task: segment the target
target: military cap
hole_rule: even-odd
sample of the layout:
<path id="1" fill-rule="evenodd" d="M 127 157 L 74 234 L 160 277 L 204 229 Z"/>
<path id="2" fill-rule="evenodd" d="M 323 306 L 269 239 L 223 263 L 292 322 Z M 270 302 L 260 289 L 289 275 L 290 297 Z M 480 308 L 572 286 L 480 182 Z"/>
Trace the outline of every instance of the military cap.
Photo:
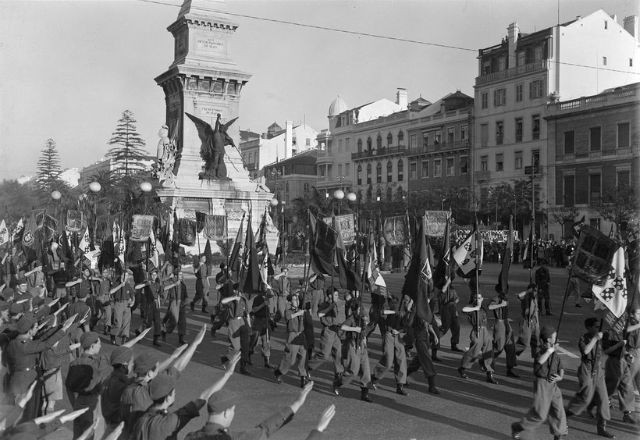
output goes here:
<path id="1" fill-rule="evenodd" d="M 118 346 L 112 352 L 110 356 L 110 361 L 111 365 L 126 364 L 130 363 L 133 356 L 133 351 L 130 347 Z"/>
<path id="2" fill-rule="evenodd" d="M 149 385 L 149 394 L 152 400 L 155 401 L 163 398 L 170 394 L 175 387 L 175 383 L 174 379 L 170 376 L 166 374 L 159 374 L 153 379 L 151 381 Z"/>
<path id="3" fill-rule="evenodd" d="M 36 322 L 35 318 L 31 312 L 26 312 L 18 321 L 16 325 L 16 330 L 21 334 L 27 333 L 33 326 Z"/>
<path id="4" fill-rule="evenodd" d="M 234 405 L 233 393 L 223 389 L 210 397 L 207 402 L 207 410 L 209 414 L 213 414 L 220 413 Z"/>
<path id="5" fill-rule="evenodd" d="M 152 370 L 156 367 L 156 358 L 151 354 L 147 352 L 143 352 L 135 358 L 134 363 L 134 372 L 138 375 L 146 374 L 148 372 Z"/>
<path id="6" fill-rule="evenodd" d="M 15 315 L 16 315 L 23 312 L 24 311 L 24 307 L 23 303 L 15 303 L 15 302 L 10 304 L 9 309 L 10 314 Z"/>
<path id="7" fill-rule="evenodd" d="M 10 308 L 10 304 L 6 302 L 2 301 L 0 301 L 0 312 L 11 309 Z"/>
<path id="8" fill-rule="evenodd" d="M 545 341 L 550 339 L 549 338 L 557 331 L 552 326 L 546 325 L 541 328 L 540 333 L 540 338 Z"/>
<path id="9" fill-rule="evenodd" d="M 91 331 L 89 332 L 83 333 L 80 339 L 81 346 L 83 349 L 87 349 L 100 340 L 100 339 L 97 333 Z"/>

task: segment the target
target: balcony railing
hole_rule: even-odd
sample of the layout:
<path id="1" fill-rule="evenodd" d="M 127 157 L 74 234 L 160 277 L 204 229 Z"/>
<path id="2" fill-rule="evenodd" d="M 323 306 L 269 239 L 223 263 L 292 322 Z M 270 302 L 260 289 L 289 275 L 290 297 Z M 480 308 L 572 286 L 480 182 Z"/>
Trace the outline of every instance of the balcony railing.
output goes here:
<path id="1" fill-rule="evenodd" d="M 637 93 L 637 87 L 623 87 L 604 94 L 578 98 L 573 100 L 556 103 L 548 105 L 548 109 L 552 111 L 573 111 L 586 108 L 599 107 L 606 105 L 613 104 L 615 99 L 626 98 L 635 96 Z"/>
<path id="2" fill-rule="evenodd" d="M 518 66 L 501 71 L 491 73 L 476 77 L 476 85 L 480 85 L 492 82 L 505 80 L 522 75 L 543 71 L 547 69 L 547 60 L 541 60 L 535 62 Z"/>
<path id="3" fill-rule="evenodd" d="M 435 153 L 449 151 L 457 149 L 470 148 L 470 142 L 467 138 L 467 140 L 460 140 L 452 142 L 447 142 L 438 144 L 430 145 L 423 146 L 411 147 L 409 151 L 409 155 L 415 155 L 431 153 Z"/>
<path id="4" fill-rule="evenodd" d="M 394 147 L 382 147 L 378 149 L 374 150 L 370 150 L 360 152 L 352 153 L 351 156 L 352 160 L 358 160 L 370 158 L 379 158 L 381 157 L 406 153 L 408 151 L 406 146 L 401 145 Z"/>

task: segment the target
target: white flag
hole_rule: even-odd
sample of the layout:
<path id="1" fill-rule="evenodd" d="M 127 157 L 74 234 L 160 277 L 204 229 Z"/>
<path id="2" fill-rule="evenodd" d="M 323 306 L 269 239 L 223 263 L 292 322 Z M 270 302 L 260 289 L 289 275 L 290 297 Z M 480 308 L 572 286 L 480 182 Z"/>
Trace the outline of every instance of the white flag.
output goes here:
<path id="1" fill-rule="evenodd" d="M 84 253 L 86 253 L 90 251 L 90 242 L 89 229 L 90 228 L 86 227 L 83 234 L 79 244 L 79 249 Z"/>
<path id="2" fill-rule="evenodd" d="M 453 257 L 456 262 L 465 275 L 475 268 L 476 264 L 476 252 L 479 252 L 478 256 L 480 268 L 482 268 L 483 252 L 483 243 L 481 239 L 478 240 L 479 246 L 480 249 L 476 250 L 476 243 L 475 236 L 478 232 L 472 232 L 465 240 L 453 253 Z"/>
<path id="3" fill-rule="evenodd" d="M 4 220 L 3 219 L 0 223 L 0 246 L 1 246 L 9 242 L 10 238 L 8 229 Z"/>
<path id="4" fill-rule="evenodd" d="M 149 239 L 150 243 L 149 256 L 151 261 L 155 268 L 159 269 L 159 254 L 157 245 L 160 244 L 156 240 L 155 235 L 152 228 L 150 231 Z"/>
<path id="5" fill-rule="evenodd" d="M 605 306 L 618 318 L 623 315 L 627 306 L 627 298 L 628 294 L 625 276 L 625 259 L 624 248 L 620 247 L 615 253 L 612 260 L 610 272 L 603 286 L 593 285 L 592 292 L 596 298 L 600 300 L 604 306 Z"/>

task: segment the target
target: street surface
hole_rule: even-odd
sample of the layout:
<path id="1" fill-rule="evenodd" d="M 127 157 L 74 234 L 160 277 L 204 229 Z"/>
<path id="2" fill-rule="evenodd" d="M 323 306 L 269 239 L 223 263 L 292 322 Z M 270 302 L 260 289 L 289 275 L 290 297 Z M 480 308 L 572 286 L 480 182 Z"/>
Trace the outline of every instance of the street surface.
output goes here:
<path id="1" fill-rule="evenodd" d="M 305 404 L 291 422 L 270 438 L 279 439 L 304 439 L 309 431 L 315 427 L 322 410 L 334 402 L 337 414 L 324 434 L 326 439 L 510 439 L 510 425 L 524 415 L 532 402 L 532 359 L 527 351 L 518 360 L 519 379 L 506 378 L 504 354 L 496 361 L 496 375 L 499 385 L 485 383 L 485 374 L 478 368 L 469 371 L 469 379 L 459 378 L 456 370 L 460 363 L 461 353 L 450 352 L 450 333 L 442 339 L 439 356 L 443 361 L 436 364 L 439 396 L 428 394 L 426 381 L 421 371 L 409 377 L 406 397 L 396 395 L 393 376 L 387 376 L 371 394 L 373 404 L 359 401 L 360 391 L 354 383 L 344 388 L 340 398 L 331 394 L 331 363 L 325 362 L 320 370 L 311 372 L 316 386 Z M 233 430 L 255 426 L 280 407 L 291 403 L 299 393 L 299 379 L 290 372 L 279 386 L 273 381 L 273 370 L 264 369 L 260 353 L 253 355 L 252 377 L 234 374 L 223 391 L 235 400 L 236 408 Z M 222 375 L 220 356 L 227 352 L 226 327 L 213 340 L 209 332 L 179 381 L 176 408 L 197 397 L 202 390 Z M 583 319 L 592 315 L 593 305 L 583 304 L 583 308 L 576 308 L 573 299 L 568 298 L 559 337 L 567 370 L 561 383 L 566 405 L 577 389 L 576 369 L 579 363 L 577 340 L 583 332 Z M 542 323 L 557 326 L 567 277 L 566 269 L 550 268 L 552 282 L 551 297 L 553 316 L 541 316 Z M 512 295 L 526 288 L 530 273 L 519 264 L 512 266 L 510 273 L 510 315 L 517 329 L 520 315 L 519 302 Z M 569 439 L 597 439 L 595 420 L 583 415 L 569 420 Z M 615 398 L 611 421 L 608 426 L 618 439 L 638 439 L 638 428 L 620 422 L 622 415 L 617 408 L 619 402 Z M 492 297 L 500 267 L 497 263 L 485 264 L 480 283 L 486 297 Z M 135 347 L 136 354 L 149 349 L 166 357 L 177 345 L 177 334 L 167 335 L 167 342 L 157 349 L 151 346 L 151 335 Z M 196 307 L 196 312 L 188 312 L 189 343 L 202 324 L 209 323 L 209 316 Z M 283 349 L 284 327 L 281 323 L 273 334 L 271 363 L 278 365 Z M 368 342 L 372 369 L 381 357 L 381 338 L 377 329 Z M 400 291 L 405 274 L 384 274 L 389 290 Z M 458 278 L 454 282 L 461 300 L 459 311 L 468 300 L 469 291 L 462 279 Z M 461 348 L 468 347 L 470 326 L 465 316 L 461 314 Z M 206 419 L 206 408 L 202 408 L 200 417 L 190 422 L 179 437 L 202 426 Z M 536 439 L 552 438 L 545 424 L 536 433 Z M 194 278 L 186 275 L 190 298 L 194 293 Z M 64 430 L 51 437 L 57 439 L 70 438 L 70 431 Z M 289 273 L 293 279 L 302 275 L 302 268 L 295 268 Z M 107 337 L 102 336 L 105 353 L 112 350 Z M 132 329 L 137 327 L 139 316 L 136 310 Z M 638 399 L 636 395 L 636 418 L 638 418 Z M 192 268 L 185 268 L 185 273 L 190 275 Z"/>

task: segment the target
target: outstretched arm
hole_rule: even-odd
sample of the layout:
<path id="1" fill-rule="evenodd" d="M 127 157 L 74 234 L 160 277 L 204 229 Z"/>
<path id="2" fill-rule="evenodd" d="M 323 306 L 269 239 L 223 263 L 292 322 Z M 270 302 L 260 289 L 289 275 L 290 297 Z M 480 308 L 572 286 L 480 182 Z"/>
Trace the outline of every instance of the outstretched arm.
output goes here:
<path id="1" fill-rule="evenodd" d="M 207 326 L 205 323 L 193 342 L 191 344 L 178 359 L 174 365 L 174 367 L 177 371 L 182 372 L 186 367 L 193 356 L 197 347 L 202 341 L 206 332 Z"/>

